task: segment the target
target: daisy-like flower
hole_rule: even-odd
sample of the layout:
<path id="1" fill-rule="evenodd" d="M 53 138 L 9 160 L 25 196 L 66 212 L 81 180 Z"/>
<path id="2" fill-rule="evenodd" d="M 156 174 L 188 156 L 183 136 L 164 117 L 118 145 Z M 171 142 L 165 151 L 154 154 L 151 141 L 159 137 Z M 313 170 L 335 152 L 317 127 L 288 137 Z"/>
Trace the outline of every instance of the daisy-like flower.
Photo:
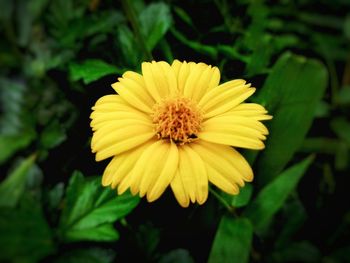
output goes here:
<path id="1" fill-rule="evenodd" d="M 169 185 L 180 205 L 186 208 L 190 202 L 202 204 L 207 200 L 209 182 L 226 192 L 233 195 L 239 193 L 239 187 L 253 180 L 253 172 L 248 163 L 234 147 L 253 149 L 263 149 L 268 130 L 260 121 L 271 119 L 264 107 L 256 103 L 241 103 L 254 93 L 255 89 L 240 78 L 219 85 L 220 75 L 218 68 L 201 63 L 174 61 L 171 66 L 165 62 L 142 63 L 142 75 L 128 70 L 112 87 L 118 94 L 104 96 L 98 100 L 93 108 L 91 125 L 93 132 L 91 146 L 97 161 L 113 157 L 103 173 L 102 185 L 117 188 L 120 195 L 129 188 L 131 193 L 146 196 L 149 203 L 159 198 Z"/>

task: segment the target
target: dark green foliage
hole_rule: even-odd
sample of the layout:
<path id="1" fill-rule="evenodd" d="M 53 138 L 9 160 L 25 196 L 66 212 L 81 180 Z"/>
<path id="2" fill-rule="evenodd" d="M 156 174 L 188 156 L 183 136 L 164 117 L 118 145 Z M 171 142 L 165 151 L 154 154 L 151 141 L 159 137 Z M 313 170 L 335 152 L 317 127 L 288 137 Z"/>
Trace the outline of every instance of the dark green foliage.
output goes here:
<path id="1" fill-rule="evenodd" d="M 121 262 L 199 263 L 204 262 L 269 262 L 273 263 L 296 262 L 350 263 L 350 206 L 348 201 L 350 141 L 350 4 L 348 0 L 290 0 L 272 1 L 260 0 L 168 1 L 32 0 L 0 1 L 0 163 L 1 167 L 0 194 L 0 262 L 104 263 Z M 204 205 L 181 209 L 167 192 L 152 205 L 128 193 L 118 196 L 115 190 L 101 187 L 101 178 L 106 162 L 96 163 L 90 150 L 91 131 L 89 125 L 91 108 L 96 100 L 103 95 L 115 93 L 110 86 L 127 70 L 139 71 L 142 61 L 159 60 L 171 62 L 176 59 L 206 63 L 220 67 L 222 82 L 236 78 L 246 78 L 258 91 L 249 100 L 264 105 L 274 119 L 265 122 L 270 132 L 264 151 L 242 151 L 254 169 L 254 181 L 246 185 L 236 197 L 212 189 L 208 200 Z"/>
<path id="2" fill-rule="evenodd" d="M 134 197 L 129 193 L 116 197 L 116 193 L 109 189 L 101 187 L 100 178 L 96 178 L 92 180 L 86 181 L 80 172 L 75 172 L 71 178 L 67 187 L 64 206 L 62 210 L 59 226 L 59 234 L 64 240 L 71 241 L 85 240 L 104 241 L 111 241 L 119 239 L 119 233 L 113 228 L 113 223 L 126 215 L 139 203 L 139 197 Z"/>
<path id="3" fill-rule="evenodd" d="M 244 217 L 238 218 L 233 218 L 229 216 L 224 215 L 220 222 L 209 258 L 208 263 L 222 262 L 227 263 L 232 261 L 237 262 L 248 262 L 253 233 L 253 227 L 250 221 Z"/>
<path id="4" fill-rule="evenodd" d="M 269 140 L 257 163 L 259 171 L 259 179 L 260 183 L 267 182 L 274 178 L 285 166 L 300 146 L 312 122 L 316 106 L 323 94 L 327 83 L 327 73 L 325 68 L 319 62 L 296 56 L 287 53 L 281 56 L 277 61 L 265 83 L 255 100 L 261 104 L 266 106 L 274 117 L 274 121 L 269 126 L 270 135 Z"/>

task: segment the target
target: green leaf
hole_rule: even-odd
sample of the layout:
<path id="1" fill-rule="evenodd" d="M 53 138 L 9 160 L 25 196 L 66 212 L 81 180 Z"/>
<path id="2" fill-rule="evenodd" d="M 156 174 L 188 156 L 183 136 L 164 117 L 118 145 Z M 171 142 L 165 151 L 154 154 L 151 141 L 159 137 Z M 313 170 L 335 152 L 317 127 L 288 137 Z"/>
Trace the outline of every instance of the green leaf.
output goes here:
<path id="1" fill-rule="evenodd" d="M 23 106 L 25 102 L 25 94 L 26 86 L 19 81 L 15 81 L 10 79 L 0 78 L 0 105 L 2 112 L 0 116 L 0 133 L 2 134 L 11 135 L 19 133 L 23 126 L 21 118 L 23 114 Z"/>
<path id="2" fill-rule="evenodd" d="M 257 163 L 258 179 L 260 184 L 266 184 L 280 173 L 296 151 L 300 146 L 304 138 L 312 123 L 315 110 L 322 96 L 327 85 L 327 71 L 323 65 L 318 61 L 294 55 L 288 52 L 282 55 L 275 64 L 263 87 L 258 94 L 255 100 L 266 107 L 270 114 L 273 115 L 273 120 L 268 123 L 270 134 L 267 141 L 265 150 L 261 153 Z"/>
<path id="3" fill-rule="evenodd" d="M 191 48 L 199 53 L 206 55 L 214 59 L 216 59 L 218 52 L 218 51 L 215 47 L 208 45 L 203 44 L 198 41 L 190 40 L 185 37 L 181 32 L 176 30 L 175 28 L 171 28 L 171 33 L 181 42 L 185 45 Z"/>
<path id="4" fill-rule="evenodd" d="M 65 130 L 60 122 L 56 119 L 44 128 L 43 132 L 41 134 L 40 138 L 40 142 L 41 146 L 45 149 L 51 149 L 65 141 L 67 136 Z"/>
<path id="5" fill-rule="evenodd" d="M 73 241 L 87 240 L 94 241 L 114 241 L 119 239 L 119 234 L 115 228 L 114 227 L 112 223 L 105 223 L 107 224 L 103 224 L 89 228 L 76 229 L 74 228 L 69 230 L 66 234 L 66 240 Z"/>
<path id="6" fill-rule="evenodd" d="M 293 191 L 311 163 L 313 159 L 312 155 L 299 163 L 294 165 L 283 172 L 276 178 L 267 185 L 259 192 L 257 196 L 246 208 L 244 215 L 251 220 L 254 226 L 254 230 L 259 233 L 263 232 L 270 222 L 274 215 L 283 205 L 289 194 Z"/>
<path id="7" fill-rule="evenodd" d="M 321 258 L 321 254 L 319 250 L 312 244 L 308 241 L 300 241 L 302 242 L 289 243 L 285 248 L 276 250 L 272 255 L 272 260 L 268 262 L 296 262 L 311 263 L 315 263 L 322 262 Z"/>
<path id="8" fill-rule="evenodd" d="M 312 137 L 310 138 L 306 138 L 303 142 L 300 149 L 298 150 L 301 152 L 310 153 L 319 152 L 317 153 L 335 154 L 342 143 L 340 140 L 326 137 Z"/>
<path id="9" fill-rule="evenodd" d="M 233 262 L 241 263 L 248 262 L 250 253 L 253 234 L 253 228 L 250 221 L 245 218 L 232 218 L 226 215 L 221 219 L 211 250 L 208 261 L 208 263 L 215 263 L 219 262 L 226 263 L 235 263 Z"/>
<path id="10" fill-rule="evenodd" d="M 54 249 L 51 233 L 38 202 L 28 195 L 24 195 L 18 207 L 14 208 L 2 207 L 0 210 L 0 262 L 23 262 L 34 263 L 39 262 L 39 260 L 52 253 Z"/>
<path id="11" fill-rule="evenodd" d="M 177 6 L 174 6 L 173 9 L 175 12 L 177 16 L 189 26 L 193 28 L 195 28 L 192 20 L 190 16 L 190 15 L 187 14 L 185 10 Z"/>
<path id="12" fill-rule="evenodd" d="M 277 249 L 290 245 L 289 244 L 296 232 L 302 227 L 305 222 L 307 218 L 307 214 L 305 209 L 301 201 L 297 197 L 293 196 L 289 202 L 286 202 L 283 208 L 283 215 L 284 223 L 282 228 L 276 241 L 276 238 L 273 246 Z"/>
<path id="13" fill-rule="evenodd" d="M 14 2 L 6 0 L 0 0 L 0 6 L 3 8 L 0 8 L 0 19 L 2 22 L 10 19 L 15 5 L 14 6 Z"/>
<path id="14" fill-rule="evenodd" d="M 339 104 L 340 105 L 345 106 L 349 106 L 350 104 L 350 86 L 343 86 L 339 91 L 337 95 L 337 101 Z"/>
<path id="15" fill-rule="evenodd" d="M 59 227 L 62 237 L 67 241 L 87 240 L 106 241 L 114 240 L 118 239 L 118 234 L 112 225 L 115 221 L 125 216 L 133 210 L 139 202 L 139 198 L 135 197 L 128 193 L 119 196 L 112 190 L 101 186 L 100 178 L 96 178 L 88 180 L 84 178 L 80 172 L 75 172 L 69 182 L 66 192 L 65 206 L 63 209 Z"/>
<path id="16" fill-rule="evenodd" d="M 350 148 L 350 122 L 348 122 L 345 118 L 339 117 L 340 118 L 336 118 L 331 121 L 331 127 L 334 133 L 337 134 L 338 137 L 346 142 L 349 146 Z"/>
<path id="17" fill-rule="evenodd" d="M 137 67 L 142 57 L 142 53 L 139 46 L 136 43 L 134 36 L 132 32 L 128 27 L 124 25 L 120 25 L 117 30 L 117 37 L 119 44 L 121 53 L 122 53 L 124 61 L 124 64 L 133 68 Z"/>
<path id="18" fill-rule="evenodd" d="M 0 185 L 0 207 L 15 207 L 17 203 L 22 195 L 24 191 L 27 179 L 27 175 L 30 169 L 33 165 L 35 159 L 35 155 L 31 155 L 20 163 L 17 168 L 12 171 L 8 176 Z"/>
<path id="19" fill-rule="evenodd" d="M 172 15 L 171 17 L 169 6 L 164 3 L 160 2 L 158 3 L 153 3 L 147 6 L 140 14 L 139 19 L 141 31 L 145 39 L 148 50 L 152 51 L 156 45 L 164 36 L 169 29 L 172 23 Z"/>
<path id="20" fill-rule="evenodd" d="M 19 81 L 12 80 L 10 79 L 0 78 L 0 109 L 3 113 L 0 116 L 0 164 L 4 162 L 12 156 L 19 150 L 24 148 L 30 144 L 35 137 L 36 134 L 29 121 L 30 117 L 30 113 L 25 109 L 26 97 L 26 86 Z"/>
<path id="21" fill-rule="evenodd" d="M 232 59 L 237 60 L 237 59 L 245 63 L 249 63 L 250 59 L 251 60 L 250 56 L 244 55 L 239 52 L 236 46 L 231 46 L 219 44 L 216 48 L 218 52 L 223 54 L 224 56 L 229 58 Z"/>
<path id="22" fill-rule="evenodd" d="M 22 135 L 0 135 L 0 164 L 4 163 L 7 160 L 14 154 L 18 151 L 28 146 L 32 141 L 35 137 L 35 133 L 29 132 L 27 132 Z"/>
<path id="23" fill-rule="evenodd" d="M 338 16 L 329 15 L 325 15 L 316 13 L 298 12 L 297 13 L 297 17 L 304 23 L 313 25 L 318 26 L 331 28 L 336 29 L 342 29 L 343 25 L 344 22 L 342 17 Z"/>
<path id="24" fill-rule="evenodd" d="M 145 224 L 140 225 L 137 229 L 136 236 L 136 241 L 137 245 L 143 253 L 145 255 L 145 259 L 147 260 L 151 260 L 155 253 L 160 241 L 160 230 L 148 222 Z"/>
<path id="25" fill-rule="evenodd" d="M 267 67 L 270 61 L 271 56 L 273 52 L 272 39 L 271 37 L 266 36 L 262 37 L 255 47 L 253 52 L 246 66 L 246 75 L 250 77 L 254 75 L 263 73 L 267 71 Z"/>
<path id="26" fill-rule="evenodd" d="M 80 64 L 72 63 L 69 65 L 69 69 L 70 75 L 73 81 L 76 81 L 82 79 L 85 84 L 88 84 L 101 78 L 107 75 L 114 74 L 120 74 L 123 72 L 114 66 L 104 62 L 104 61 L 96 59 L 89 59 L 84 61 L 84 62 Z"/>
<path id="27" fill-rule="evenodd" d="M 329 116 L 331 108 L 329 104 L 328 103 L 324 101 L 321 101 L 317 104 L 315 112 L 315 117 L 318 118 L 325 118 Z"/>
<path id="28" fill-rule="evenodd" d="M 341 141 L 335 155 L 335 169 L 338 171 L 344 170 L 348 167 L 349 163 L 349 144 L 343 141 Z"/>
<path id="29" fill-rule="evenodd" d="M 30 5 L 29 1 L 21 0 L 19 0 L 16 6 L 16 16 L 15 16 L 18 27 L 18 29 L 17 44 L 23 47 L 27 45 L 28 45 L 32 28 L 33 22 L 33 17 L 29 9 L 29 5 Z"/>
<path id="30" fill-rule="evenodd" d="M 246 184 L 242 189 L 241 187 L 240 192 L 239 194 L 232 197 L 231 205 L 236 208 L 242 207 L 246 206 L 249 202 L 251 198 L 253 190 L 253 188 L 251 184 Z"/>

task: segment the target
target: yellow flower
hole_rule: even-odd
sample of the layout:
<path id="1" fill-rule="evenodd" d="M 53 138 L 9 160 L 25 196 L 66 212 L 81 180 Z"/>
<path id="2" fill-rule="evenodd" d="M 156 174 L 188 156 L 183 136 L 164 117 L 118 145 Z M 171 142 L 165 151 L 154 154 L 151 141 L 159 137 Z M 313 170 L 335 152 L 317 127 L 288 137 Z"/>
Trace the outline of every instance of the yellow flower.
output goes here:
<path id="1" fill-rule="evenodd" d="M 231 146 L 252 149 L 263 149 L 268 129 L 259 121 L 271 119 L 264 107 L 258 104 L 242 102 L 254 93 L 255 89 L 241 79 L 232 80 L 220 85 L 220 73 L 217 67 L 212 67 L 203 63 L 183 62 L 176 60 L 170 65 L 165 62 L 142 63 L 142 75 L 131 71 L 125 72 L 112 87 L 118 94 L 104 96 L 98 100 L 93 108 L 91 125 L 93 132 L 91 146 L 97 161 L 113 157 L 103 173 L 102 186 L 118 187 L 119 195 L 129 189 L 134 194 L 138 193 L 142 197 L 146 195 L 149 202 L 158 199 L 169 185 L 181 206 L 187 207 L 190 202 L 203 204 L 208 196 L 208 186 L 210 182 L 229 194 L 238 194 L 240 187 L 253 180 L 253 172 L 246 160 Z"/>

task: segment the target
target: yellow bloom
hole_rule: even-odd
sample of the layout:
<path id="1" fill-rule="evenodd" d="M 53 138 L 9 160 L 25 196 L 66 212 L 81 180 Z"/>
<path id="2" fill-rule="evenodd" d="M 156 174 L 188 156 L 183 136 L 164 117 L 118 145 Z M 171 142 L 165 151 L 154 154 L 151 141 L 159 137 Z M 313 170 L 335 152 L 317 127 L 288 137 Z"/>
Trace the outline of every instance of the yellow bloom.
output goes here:
<path id="1" fill-rule="evenodd" d="M 169 185 L 181 206 L 186 207 L 192 202 L 204 203 L 208 196 L 208 183 L 210 182 L 229 194 L 237 194 L 244 183 L 252 181 L 254 174 L 245 159 L 231 146 L 252 149 L 263 149 L 268 130 L 260 121 L 271 119 L 264 107 L 258 104 L 242 102 L 254 93 L 255 89 L 241 79 L 233 80 L 219 85 L 220 73 L 217 67 L 212 67 L 203 63 L 183 62 L 175 60 L 171 66 L 165 62 L 142 63 L 142 75 L 131 71 L 124 73 L 112 87 L 118 94 L 104 96 L 98 100 L 93 108 L 91 125 L 93 132 L 91 146 L 97 161 L 113 157 L 104 172 L 102 182 L 104 186 L 118 187 L 119 195 L 129 188 L 132 193 L 147 196 L 147 200 L 151 202 L 159 198 Z"/>

